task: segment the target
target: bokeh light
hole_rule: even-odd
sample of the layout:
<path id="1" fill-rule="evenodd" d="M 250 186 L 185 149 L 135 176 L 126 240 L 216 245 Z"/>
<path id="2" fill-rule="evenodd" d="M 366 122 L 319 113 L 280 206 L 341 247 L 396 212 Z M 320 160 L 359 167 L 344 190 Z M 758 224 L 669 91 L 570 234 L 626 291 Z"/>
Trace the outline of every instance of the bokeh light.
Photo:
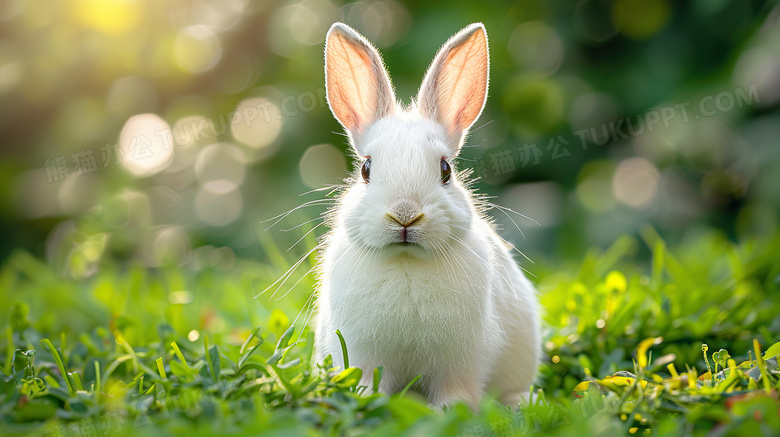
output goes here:
<path id="1" fill-rule="evenodd" d="M 205 26 L 210 30 L 217 33 L 230 30 L 238 24 L 250 0 L 201 0 L 192 3 L 192 12 L 195 19 L 198 23 Z"/>
<path id="2" fill-rule="evenodd" d="M 360 1 L 344 5 L 342 9 L 344 18 L 378 47 L 386 47 L 395 43 L 408 32 L 411 18 L 405 8 L 396 1 L 388 0 L 374 0 L 372 1 Z"/>
<path id="3" fill-rule="evenodd" d="M 301 46 L 309 46 L 323 42 L 325 33 L 332 23 L 339 18 L 339 10 L 337 5 L 327 0 L 298 0 L 291 2 L 275 11 L 271 20 L 271 47 L 276 54 L 287 57 L 293 56 L 300 51 Z"/>
<path id="4" fill-rule="evenodd" d="M 514 78 L 506 87 L 503 97 L 505 107 L 509 117 L 513 120 L 516 133 L 520 135 L 534 137 L 550 132 L 557 127 L 563 118 L 565 110 L 564 105 L 564 98 L 561 88 L 557 82 L 551 79 L 532 74 L 526 74 Z"/>
<path id="5" fill-rule="evenodd" d="M 240 101 L 233 113 L 231 127 L 232 134 L 236 141 L 255 149 L 266 147 L 275 141 L 281 131 L 283 118 L 280 108 L 268 99 L 261 97 L 254 97 Z"/>
<path id="6" fill-rule="evenodd" d="M 612 181 L 612 187 L 615 197 L 622 203 L 631 207 L 637 208 L 645 206 L 651 203 L 656 197 L 658 190 L 659 173 L 653 164 L 643 158 L 636 157 L 627 159 L 619 163 L 615 171 Z"/>
<path id="7" fill-rule="evenodd" d="M 217 194 L 231 191 L 236 189 L 240 186 L 244 179 L 245 171 L 243 154 L 241 150 L 228 144 L 221 143 L 211 145 L 203 149 L 198 156 L 195 166 L 195 172 L 199 183 L 207 190 Z"/>
<path id="8" fill-rule="evenodd" d="M 222 92 L 230 94 L 238 93 L 248 88 L 258 73 L 256 66 L 256 61 L 246 52 L 242 50 L 234 49 L 223 52 L 219 65 L 214 69 L 219 78 L 219 87 Z"/>
<path id="9" fill-rule="evenodd" d="M 138 25 L 143 15 L 143 2 L 132 0 L 78 0 L 73 3 L 72 10 L 74 15 L 85 25 L 99 31 L 111 34 L 120 34 L 127 33 Z"/>
<path id="10" fill-rule="evenodd" d="M 508 52 L 514 61 L 521 69 L 537 71 L 549 75 L 554 73 L 562 64 L 564 55 L 563 44 L 561 39 L 553 28 L 540 21 L 532 21 L 521 24 L 513 31 L 508 43 Z"/>
<path id="11" fill-rule="evenodd" d="M 134 175 L 143 177 L 155 174 L 170 164 L 174 151 L 174 147 L 169 138 L 170 126 L 161 118 L 154 114 L 144 114 L 131 117 L 125 124 L 121 131 L 119 138 L 119 149 L 123 155 L 121 161 L 125 169 Z"/>
<path id="12" fill-rule="evenodd" d="M 76 215 L 88 209 L 93 203 L 98 193 L 97 176 L 90 174 L 79 177 L 70 178 L 59 185 L 58 199 L 59 207 L 59 213 L 67 215 Z"/>
<path id="13" fill-rule="evenodd" d="M 595 213 L 602 213 L 608 211 L 615 206 L 616 202 L 612 188 L 612 181 L 614 170 L 614 164 L 610 161 L 593 161 L 584 166 L 580 173 L 576 190 L 576 195 L 579 200 L 586 208 Z"/>
<path id="14" fill-rule="evenodd" d="M 212 69 L 220 59 L 222 52 L 221 44 L 217 36 L 208 27 L 200 25 L 186 27 L 177 35 L 175 46 L 175 58 L 179 66 L 185 70 L 192 73 L 200 73 Z"/>
<path id="15" fill-rule="evenodd" d="M 23 78 L 24 67 L 15 53 L 15 51 L 11 45 L 0 42 L 0 95 L 1 95 L 10 91 L 17 87 Z"/>
<path id="16" fill-rule="evenodd" d="M 604 124 L 616 119 L 618 112 L 617 104 L 614 98 L 606 94 L 600 93 L 584 93 L 576 98 L 569 107 L 569 122 L 573 130 L 577 131 Z"/>
<path id="17" fill-rule="evenodd" d="M 299 167 L 300 174 L 303 181 L 306 185 L 312 188 L 320 188 L 324 186 L 340 184 L 347 175 L 347 169 L 343 153 L 331 144 L 321 144 L 309 147 L 305 152 L 300 160 Z"/>
<path id="18" fill-rule="evenodd" d="M 191 248 L 189 237 L 184 229 L 179 226 L 163 226 L 154 230 L 149 239 L 145 242 L 144 253 L 146 264 L 151 267 L 158 267 L 170 265 L 176 265 L 187 261 Z"/>
<path id="19" fill-rule="evenodd" d="M 195 208 L 199 219 L 204 223 L 208 225 L 219 227 L 227 225 L 235 221 L 239 216 L 243 208 L 243 198 L 241 192 L 237 189 L 229 189 L 228 183 L 224 181 L 217 181 L 209 185 L 201 187 L 198 192 L 195 201 Z"/>
<path id="20" fill-rule="evenodd" d="M 763 46 L 749 50 L 741 55 L 735 67 L 733 81 L 735 85 L 746 87 L 755 86 L 757 93 L 760 97 L 759 106 L 770 107 L 780 101 L 780 43 L 776 42 L 780 34 L 780 28 L 776 28 L 771 31 L 775 38 Z"/>

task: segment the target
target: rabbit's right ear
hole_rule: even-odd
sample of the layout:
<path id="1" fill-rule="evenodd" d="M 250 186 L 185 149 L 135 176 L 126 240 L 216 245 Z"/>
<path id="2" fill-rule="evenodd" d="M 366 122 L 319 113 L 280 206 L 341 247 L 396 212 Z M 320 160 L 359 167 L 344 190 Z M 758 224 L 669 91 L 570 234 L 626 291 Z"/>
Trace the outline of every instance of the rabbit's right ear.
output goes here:
<path id="1" fill-rule="evenodd" d="M 444 127 L 448 137 L 452 155 L 456 155 L 468 130 L 479 117 L 484 107 L 487 96 L 489 69 L 489 57 L 486 31 L 482 23 L 472 23 L 452 37 L 442 46 L 428 70 L 418 95 L 418 105 L 421 115 L 439 123 Z"/>
<path id="2" fill-rule="evenodd" d="M 395 97 L 393 89 L 379 53 L 368 41 L 347 25 L 336 22 L 330 29 L 326 37 L 325 60 L 326 87 L 328 103 L 334 115 L 347 131 L 357 148 L 356 142 L 371 124 L 382 117 L 392 114 L 395 109 Z"/>

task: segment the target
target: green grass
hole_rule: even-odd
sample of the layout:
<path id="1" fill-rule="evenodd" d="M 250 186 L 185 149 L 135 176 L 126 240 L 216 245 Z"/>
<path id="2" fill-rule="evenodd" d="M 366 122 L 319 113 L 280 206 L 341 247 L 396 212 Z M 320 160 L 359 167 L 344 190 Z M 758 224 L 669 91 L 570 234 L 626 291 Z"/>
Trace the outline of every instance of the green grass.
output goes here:
<path id="1" fill-rule="evenodd" d="M 440 412 L 430 408 L 412 391 L 392 396 L 364 394 L 359 368 L 334 369 L 329 361 L 311 364 L 313 334 L 301 326 L 306 313 L 301 312 L 314 284 L 306 277 L 286 297 L 276 300 L 309 268 L 305 265 L 275 297 L 252 298 L 283 274 L 293 260 L 265 239 L 270 265 L 240 258 L 229 270 L 195 263 L 152 269 L 101 259 L 97 273 L 81 280 L 68 279 L 26 252 L 15 252 L 0 269 L 1 328 L 0 353 L 0 427 L 2 433 L 61 436 L 133 435 L 358 435 L 415 435 L 508 436 L 542 432 L 553 435 L 724 433 L 780 434 L 778 391 L 780 382 L 776 355 L 780 354 L 780 233 L 732 242 L 716 231 L 690 231 L 679 246 L 670 247 L 648 226 L 638 238 L 623 237 L 605 251 L 593 250 L 576 263 L 538 261 L 533 267 L 544 311 L 546 356 L 531 400 L 516 414 L 486 397 L 477 415 L 461 404 Z M 374 386 L 381 377 L 381 369 L 374 370 Z"/>

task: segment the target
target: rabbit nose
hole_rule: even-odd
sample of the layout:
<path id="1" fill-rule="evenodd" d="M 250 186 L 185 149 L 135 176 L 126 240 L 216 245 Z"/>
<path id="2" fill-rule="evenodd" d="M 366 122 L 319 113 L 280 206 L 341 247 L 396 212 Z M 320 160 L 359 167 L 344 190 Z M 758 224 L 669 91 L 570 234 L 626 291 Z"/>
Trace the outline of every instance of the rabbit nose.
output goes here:
<path id="1" fill-rule="evenodd" d="M 409 201 L 397 201 L 390 208 L 391 212 L 387 214 L 388 217 L 402 226 L 407 227 L 417 222 L 423 218 L 424 214 L 420 212 L 420 207 L 416 203 Z"/>
<path id="2" fill-rule="evenodd" d="M 392 214 L 386 214 L 387 218 L 395 222 L 404 227 L 404 231 L 408 227 L 418 222 L 424 218 L 424 214 L 421 213 L 409 219 L 402 219 Z"/>

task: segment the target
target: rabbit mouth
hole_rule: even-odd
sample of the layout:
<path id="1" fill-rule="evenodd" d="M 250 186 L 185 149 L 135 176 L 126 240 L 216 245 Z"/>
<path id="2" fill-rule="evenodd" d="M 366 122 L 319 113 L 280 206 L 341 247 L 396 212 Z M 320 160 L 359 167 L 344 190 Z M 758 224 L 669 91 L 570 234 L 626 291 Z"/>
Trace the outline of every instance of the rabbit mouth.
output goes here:
<path id="1" fill-rule="evenodd" d="M 388 244 L 383 251 L 390 259 L 398 258 L 411 257 L 415 259 L 421 259 L 426 257 L 426 250 L 422 245 L 416 242 L 404 241 L 396 241 Z"/>
<path id="2" fill-rule="evenodd" d="M 403 246 L 420 246 L 420 234 L 419 230 L 415 228 L 411 228 L 407 226 L 404 226 L 399 229 L 395 231 L 396 235 L 391 244 L 395 244 Z"/>
<path id="3" fill-rule="evenodd" d="M 421 247 L 420 243 L 408 241 L 402 241 L 400 242 L 393 242 L 389 244 L 390 246 L 395 247 Z"/>

